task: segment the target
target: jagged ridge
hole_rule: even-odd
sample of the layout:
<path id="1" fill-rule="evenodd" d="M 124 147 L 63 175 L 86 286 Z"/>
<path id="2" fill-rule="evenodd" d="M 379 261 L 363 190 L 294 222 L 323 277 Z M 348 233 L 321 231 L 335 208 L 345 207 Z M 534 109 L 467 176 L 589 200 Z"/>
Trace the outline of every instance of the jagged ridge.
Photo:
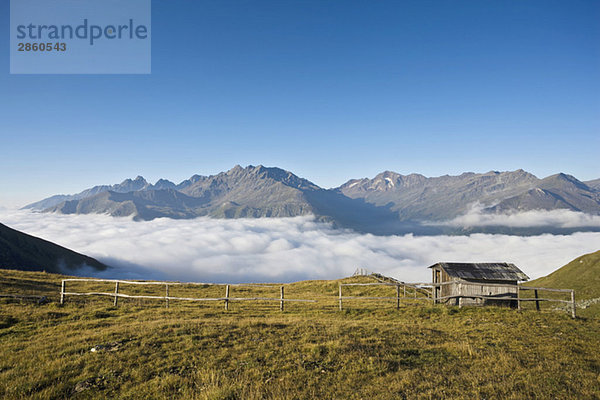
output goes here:
<path id="1" fill-rule="evenodd" d="M 116 216 L 132 216 L 139 221 L 161 217 L 178 218 L 192 218 L 206 215 L 219 218 L 262 217 L 290 217 L 304 215 L 315 215 L 320 219 L 362 231 L 381 233 L 398 233 L 397 224 L 402 223 L 414 230 L 419 222 L 448 220 L 465 213 L 477 202 L 488 212 L 503 213 L 516 211 L 566 209 L 600 215 L 600 192 L 569 175 L 559 174 L 541 179 L 523 170 L 504 172 L 492 171 L 480 174 L 470 172 L 459 175 L 429 178 L 419 174 L 402 175 L 388 170 L 372 178 L 354 179 L 335 189 L 324 189 L 283 169 L 260 166 L 242 167 L 238 165 L 229 171 L 210 176 L 195 175 L 178 184 L 162 179 L 151 185 L 142 177 L 126 180 L 117 185 L 96 186 L 57 203 L 58 195 L 27 206 L 34 209 L 52 202 L 56 203 L 43 211 L 70 214 L 104 213 Z"/>

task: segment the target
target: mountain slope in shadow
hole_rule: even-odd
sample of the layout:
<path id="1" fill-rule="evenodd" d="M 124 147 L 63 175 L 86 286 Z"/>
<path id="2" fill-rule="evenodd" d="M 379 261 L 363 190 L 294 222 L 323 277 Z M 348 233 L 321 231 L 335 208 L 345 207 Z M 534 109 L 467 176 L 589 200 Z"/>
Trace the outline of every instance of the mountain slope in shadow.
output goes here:
<path id="1" fill-rule="evenodd" d="M 29 271 L 44 271 L 58 273 L 64 273 L 73 272 L 79 269 L 87 267 L 100 271 L 106 270 L 109 267 L 95 259 L 73 251 L 48 241 L 21 232 L 0 224 L 0 269 L 13 269 Z"/>

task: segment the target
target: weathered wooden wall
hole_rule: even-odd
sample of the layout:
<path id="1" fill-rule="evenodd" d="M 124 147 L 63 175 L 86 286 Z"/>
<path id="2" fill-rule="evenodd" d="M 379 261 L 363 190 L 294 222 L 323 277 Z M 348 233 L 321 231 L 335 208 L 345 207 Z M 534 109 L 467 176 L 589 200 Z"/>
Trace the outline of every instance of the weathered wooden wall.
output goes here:
<path id="1" fill-rule="evenodd" d="M 517 299 L 517 281 L 483 280 L 471 279 L 467 280 L 449 276 L 441 267 L 434 267 L 432 271 L 434 283 L 441 283 L 452 282 L 452 284 L 439 286 L 437 298 L 443 298 L 449 296 L 472 296 L 476 295 L 504 297 L 513 297 Z M 490 304 L 508 306 L 513 306 L 510 301 L 503 300 L 495 301 L 491 299 L 472 298 L 465 297 L 461 298 L 451 298 L 440 301 L 452 305 L 461 305 Z M 506 287 L 496 285 L 503 285 L 506 284 Z M 463 282 L 470 284 L 460 284 Z M 476 283 L 476 285 L 471 284 Z"/>
<path id="2" fill-rule="evenodd" d="M 478 295 L 502 297 L 513 297 L 516 299 L 518 290 L 516 281 L 492 281 L 470 280 L 465 280 L 465 282 L 478 283 L 477 285 L 465 284 L 460 284 L 461 281 L 457 281 L 457 285 L 450 285 L 456 288 L 458 294 L 463 296 Z M 511 301 L 501 300 L 495 301 L 492 299 L 481 299 L 464 297 L 461 301 L 461 305 L 476 304 L 482 304 L 508 306 L 512 306 Z M 506 287 L 498 286 L 494 285 L 499 285 L 506 284 Z"/>

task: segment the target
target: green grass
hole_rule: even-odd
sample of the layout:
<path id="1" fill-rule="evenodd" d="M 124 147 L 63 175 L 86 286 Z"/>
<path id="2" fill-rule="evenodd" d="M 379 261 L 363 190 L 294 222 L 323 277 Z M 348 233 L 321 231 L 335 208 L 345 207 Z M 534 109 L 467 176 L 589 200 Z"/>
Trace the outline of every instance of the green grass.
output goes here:
<path id="1" fill-rule="evenodd" d="M 28 398 L 43 399 L 83 398 L 254 399 L 594 399 L 600 398 L 600 318 L 571 319 L 565 312 L 516 311 L 504 308 L 450 307 L 406 300 L 398 311 L 393 301 L 346 301 L 343 313 L 337 310 L 338 281 L 307 281 L 286 285 L 286 298 L 318 298 L 318 304 L 286 304 L 286 312 L 279 312 L 277 303 L 232 302 L 227 312 L 221 303 L 172 302 L 168 310 L 162 301 L 125 300 L 115 309 L 110 298 L 68 298 L 64 307 L 57 304 L 61 275 L 2 270 L 0 280 L 0 293 L 39 294 L 49 296 L 54 302 L 45 305 L 0 299 L 0 399 Z M 344 288 L 344 295 L 395 295 L 393 287 Z M 232 293 L 278 295 L 278 289 L 232 288 Z M 208 296 L 222 288 L 183 288 L 177 290 Z M 122 287 L 124 293 L 134 293 L 143 289 Z M 367 278 L 352 278 L 343 281 L 361 281 Z M 104 345 L 95 353 L 89 349 Z"/>
<path id="2" fill-rule="evenodd" d="M 576 299 L 579 305 L 578 314 L 583 316 L 592 317 L 600 317 L 600 250 L 577 258 L 554 272 L 544 277 L 525 283 L 526 286 L 556 288 L 574 289 Z M 565 299 L 571 296 L 552 296 L 544 291 L 543 297 L 555 297 Z M 597 300 L 590 302 L 591 299 Z"/>
<path id="3" fill-rule="evenodd" d="M 530 282 L 529 285 L 553 288 L 567 288 L 575 290 L 578 298 L 583 299 L 597 298 L 600 297 L 600 250 L 577 258 L 549 275 Z"/>

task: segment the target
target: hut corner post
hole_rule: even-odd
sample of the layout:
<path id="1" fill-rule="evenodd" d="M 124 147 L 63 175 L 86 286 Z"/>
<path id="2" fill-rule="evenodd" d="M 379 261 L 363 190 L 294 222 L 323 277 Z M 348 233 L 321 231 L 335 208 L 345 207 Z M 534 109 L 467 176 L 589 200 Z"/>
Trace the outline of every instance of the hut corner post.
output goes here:
<path id="1" fill-rule="evenodd" d="M 229 296 L 230 286 L 228 285 L 226 285 L 225 303 L 225 308 L 226 312 L 228 310 L 229 302 Z"/>
<path id="2" fill-rule="evenodd" d="M 65 280 L 62 280 L 61 287 L 60 299 L 60 303 L 61 305 L 64 304 L 65 294 L 65 290 L 66 284 Z"/>
<path id="3" fill-rule="evenodd" d="M 280 311 L 284 311 L 284 286 L 281 286 L 280 289 Z"/>
<path id="4" fill-rule="evenodd" d="M 342 284 L 339 284 L 339 310 L 342 311 Z"/>
<path id="5" fill-rule="evenodd" d="M 576 307 L 575 296 L 575 292 L 573 289 L 571 292 L 571 298 L 572 314 L 572 318 L 576 319 Z"/>
<path id="6" fill-rule="evenodd" d="M 439 283 L 436 278 L 436 272 L 435 268 L 432 268 L 432 289 L 431 287 L 432 294 L 432 298 L 433 304 L 436 304 L 437 302 L 437 284 Z"/>
<path id="7" fill-rule="evenodd" d="M 436 288 L 435 284 L 437 283 L 435 277 L 436 275 L 435 268 L 432 268 L 432 294 L 433 304 L 436 304 L 436 293 L 435 295 Z"/>

